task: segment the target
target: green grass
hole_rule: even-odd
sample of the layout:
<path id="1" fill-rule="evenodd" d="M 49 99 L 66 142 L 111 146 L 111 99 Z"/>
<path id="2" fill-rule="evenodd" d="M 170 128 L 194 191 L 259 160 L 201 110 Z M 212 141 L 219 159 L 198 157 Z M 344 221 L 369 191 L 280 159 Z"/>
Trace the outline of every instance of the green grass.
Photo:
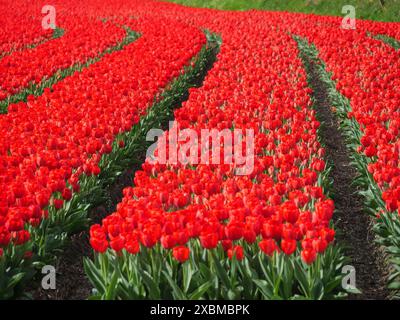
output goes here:
<path id="1" fill-rule="evenodd" d="M 356 9 L 356 18 L 383 21 L 389 21 L 400 22 L 400 0 L 167 0 L 169 1 L 189 6 L 213 8 L 227 10 L 239 10 L 258 9 L 278 11 L 285 11 L 311 13 L 326 15 L 344 16 L 341 12 L 343 5 L 353 5 Z"/>

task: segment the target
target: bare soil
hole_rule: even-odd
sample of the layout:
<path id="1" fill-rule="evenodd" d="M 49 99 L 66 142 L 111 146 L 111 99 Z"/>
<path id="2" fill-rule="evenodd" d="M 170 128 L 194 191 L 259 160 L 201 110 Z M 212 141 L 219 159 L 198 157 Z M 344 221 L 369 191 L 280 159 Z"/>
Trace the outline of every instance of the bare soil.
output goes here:
<path id="1" fill-rule="evenodd" d="M 310 85 L 313 90 L 313 95 L 318 118 L 322 125 L 320 129 L 322 143 L 325 145 L 327 159 L 334 165 L 331 174 L 333 181 L 332 191 L 336 209 L 334 221 L 338 231 L 337 241 L 345 246 L 345 254 L 351 258 L 351 265 L 355 267 L 356 273 L 356 287 L 363 293 L 350 295 L 349 299 L 376 299 L 380 300 L 389 298 L 389 291 L 387 287 L 388 268 L 383 251 L 374 241 L 375 237 L 372 228 L 372 221 L 368 213 L 363 210 L 364 206 L 362 197 L 353 183 L 357 175 L 356 169 L 351 164 L 350 152 L 346 146 L 345 138 L 341 135 L 339 123 L 332 110 L 329 100 L 327 88 L 319 77 L 314 61 L 308 60 L 310 67 L 308 71 Z"/>

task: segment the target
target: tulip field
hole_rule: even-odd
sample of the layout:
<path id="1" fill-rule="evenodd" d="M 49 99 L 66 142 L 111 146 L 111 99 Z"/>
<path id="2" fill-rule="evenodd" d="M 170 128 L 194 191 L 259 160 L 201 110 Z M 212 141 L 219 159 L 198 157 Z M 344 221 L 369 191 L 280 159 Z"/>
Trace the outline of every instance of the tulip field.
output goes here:
<path id="1" fill-rule="evenodd" d="M 273 11 L 225 11 L 195 8 L 154 0 L 77 0 L 53 1 L 55 25 L 48 29 L 43 27 L 42 1 L 0 1 L 4 18 L 0 23 L 0 299 L 44 297 L 41 283 L 43 266 L 55 266 L 58 293 L 65 282 L 89 287 L 80 298 L 108 300 L 142 299 L 195 300 L 265 299 L 269 300 L 330 299 L 391 299 L 400 297 L 400 52 L 400 23 L 356 20 L 355 28 L 342 28 L 343 17 Z M 75 256 L 81 276 L 68 275 L 68 263 L 61 272 L 57 268 L 75 244 L 88 248 Z M 224 133 L 224 139 L 192 148 L 188 159 L 188 135 L 200 137 L 206 132 Z M 346 184 L 349 193 L 339 192 L 344 184 L 336 174 L 338 166 L 353 173 Z M 338 164 L 334 145 L 343 144 L 347 159 Z M 156 139 L 147 139 L 152 130 L 162 131 L 151 155 L 147 152 Z M 354 202 L 355 197 L 361 198 L 360 213 L 342 204 Z M 246 139 L 230 139 L 230 133 L 246 132 Z M 326 127 L 338 133 L 338 139 L 326 133 Z M 327 114 L 334 120 L 331 124 L 323 119 Z M 179 139 L 168 138 L 175 132 Z M 217 154 L 219 161 L 210 161 Z"/>

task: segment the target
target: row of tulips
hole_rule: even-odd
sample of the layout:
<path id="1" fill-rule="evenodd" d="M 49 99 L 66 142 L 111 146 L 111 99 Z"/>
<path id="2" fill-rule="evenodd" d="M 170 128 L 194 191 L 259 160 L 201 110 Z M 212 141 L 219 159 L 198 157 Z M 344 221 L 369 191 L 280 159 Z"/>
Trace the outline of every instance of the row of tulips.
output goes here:
<path id="1" fill-rule="evenodd" d="M 0 80 L 0 99 L 9 102 L 10 98 L 24 89 L 32 89 L 46 79 L 51 77 L 58 72 L 71 67 L 79 63 L 83 64 L 88 60 L 97 56 L 108 48 L 114 46 L 123 40 L 125 34 L 124 30 L 110 21 L 101 21 L 98 19 L 84 17 L 65 17 L 63 16 L 58 19 L 60 23 L 58 27 L 64 30 L 63 36 L 53 39 L 33 48 L 27 49 L 20 51 L 16 51 L 0 60 L 0 73 L 3 75 Z"/>
<path id="2" fill-rule="evenodd" d="M 341 268 L 346 258 L 335 243 L 331 220 L 334 210 L 333 201 L 326 197 L 329 170 L 323 159 L 324 150 L 318 141 L 318 122 L 315 117 L 305 73 L 295 41 L 284 31 L 273 24 L 265 25 L 263 15 L 223 13 L 191 10 L 173 6 L 172 14 L 177 18 L 221 34 L 222 46 L 217 61 L 201 87 L 190 92 L 189 99 L 175 113 L 174 131 L 182 132 L 186 129 L 194 130 L 199 136 L 202 129 L 246 129 L 254 131 L 254 170 L 248 175 L 234 175 L 238 164 L 207 164 L 164 162 L 152 162 L 149 157 L 134 177 L 135 186 L 126 188 L 122 202 L 118 204 L 117 211 L 90 228 L 90 242 L 96 253 L 94 260 L 85 259 L 85 270 L 95 289 L 94 299 L 141 299 L 145 298 L 188 299 L 208 298 L 213 299 L 263 298 L 268 299 L 315 299 L 343 297 Z M 166 139 L 164 144 L 159 143 L 155 155 L 160 156 L 173 145 Z M 146 3 L 146 10 L 157 11 L 157 3 Z M 218 147 L 219 151 L 225 147 L 225 141 Z M 177 141 L 180 146 L 188 141 Z"/>
<path id="3" fill-rule="evenodd" d="M 369 36 L 363 31 L 343 31 L 327 27 L 323 32 L 313 32 L 309 25 L 302 25 L 297 31 L 317 47 L 313 47 L 303 43 L 309 56 L 316 61 L 321 77 L 329 89 L 333 107 L 340 120 L 350 148 L 353 154 L 354 164 L 357 168 L 360 175 L 356 182 L 362 187 L 362 192 L 366 200 L 366 209 L 371 213 L 374 224 L 374 229 L 378 235 L 378 242 L 384 246 L 389 254 L 389 261 L 392 266 L 392 271 L 389 281 L 389 288 L 400 290 L 400 227 L 399 206 L 400 202 L 399 135 L 400 123 L 398 106 L 400 99 L 399 87 L 400 83 L 399 71 L 400 67 L 399 52 L 388 45 Z"/>
<path id="4" fill-rule="evenodd" d="M 27 88 L 23 89 L 16 94 L 10 96 L 0 102 L 0 114 L 4 114 L 8 112 L 13 112 L 17 108 L 20 102 L 34 101 L 35 97 L 42 95 L 45 91 L 49 91 L 60 81 L 78 72 L 80 72 L 84 69 L 97 62 L 106 55 L 116 51 L 121 50 L 127 45 L 134 41 L 138 36 L 140 35 L 128 27 L 123 25 L 119 28 L 125 31 L 125 36 L 122 41 L 117 42 L 115 45 L 107 48 L 92 58 L 89 58 L 83 62 L 78 62 L 64 69 L 61 69 L 52 75 L 48 77 L 47 76 L 37 83 L 31 82 Z M 64 31 L 61 29 L 56 29 L 59 30 Z M 57 32 L 55 31 L 55 37 Z"/>
<path id="5" fill-rule="evenodd" d="M 25 1 L 17 0 L 12 2 L 5 2 L 0 3 L 0 11 L 2 14 L 2 18 L 0 22 L 0 59 L 6 55 L 12 54 L 12 52 L 26 49 L 30 47 L 38 45 L 52 38 L 53 30 L 42 28 L 41 18 L 42 20 L 41 11 L 42 7 L 37 3 L 29 3 L 29 6 Z"/>
<path id="6" fill-rule="evenodd" d="M 115 51 L 82 71 L 64 79 L 38 97 L 13 105 L 12 111 L 0 118 L 0 187 L 2 191 L 0 195 L 0 295 L 4 299 L 15 296 L 33 274 L 36 267 L 52 258 L 55 251 L 60 249 L 66 240 L 68 234 L 82 228 L 87 222 L 88 209 L 102 200 L 103 187 L 111 183 L 129 165 L 134 164 L 134 154 L 124 153 L 124 149 L 131 150 L 138 145 L 137 139 L 143 136 L 142 119 L 147 113 L 155 122 L 160 113 L 167 112 L 165 103 L 155 111 L 147 111 L 153 102 L 167 101 L 171 105 L 183 94 L 182 90 L 186 88 L 182 81 L 176 84 L 169 96 L 168 92 L 160 96 L 162 90 L 171 80 L 180 75 L 183 69 L 200 50 L 205 43 L 205 36 L 198 30 L 173 21 L 149 19 L 144 18 L 126 19 L 126 25 L 141 33 L 141 37 L 120 51 Z M 136 128 L 130 137 L 125 134 Z M 199 73 L 199 66 L 194 72 Z"/>

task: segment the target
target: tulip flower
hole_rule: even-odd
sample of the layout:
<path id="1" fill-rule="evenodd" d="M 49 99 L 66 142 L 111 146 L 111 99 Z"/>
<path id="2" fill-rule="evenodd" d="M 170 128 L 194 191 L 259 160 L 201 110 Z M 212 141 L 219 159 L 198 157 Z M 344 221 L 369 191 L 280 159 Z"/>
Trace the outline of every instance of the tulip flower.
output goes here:
<path id="1" fill-rule="evenodd" d="M 311 264 L 315 261 L 316 257 L 316 251 L 311 249 L 305 249 L 301 251 L 301 256 L 303 260 L 306 264 Z"/>
<path id="2" fill-rule="evenodd" d="M 184 246 L 173 247 L 173 257 L 178 261 L 181 263 L 185 262 L 189 258 L 190 252 L 189 248 L 188 248 Z"/>

